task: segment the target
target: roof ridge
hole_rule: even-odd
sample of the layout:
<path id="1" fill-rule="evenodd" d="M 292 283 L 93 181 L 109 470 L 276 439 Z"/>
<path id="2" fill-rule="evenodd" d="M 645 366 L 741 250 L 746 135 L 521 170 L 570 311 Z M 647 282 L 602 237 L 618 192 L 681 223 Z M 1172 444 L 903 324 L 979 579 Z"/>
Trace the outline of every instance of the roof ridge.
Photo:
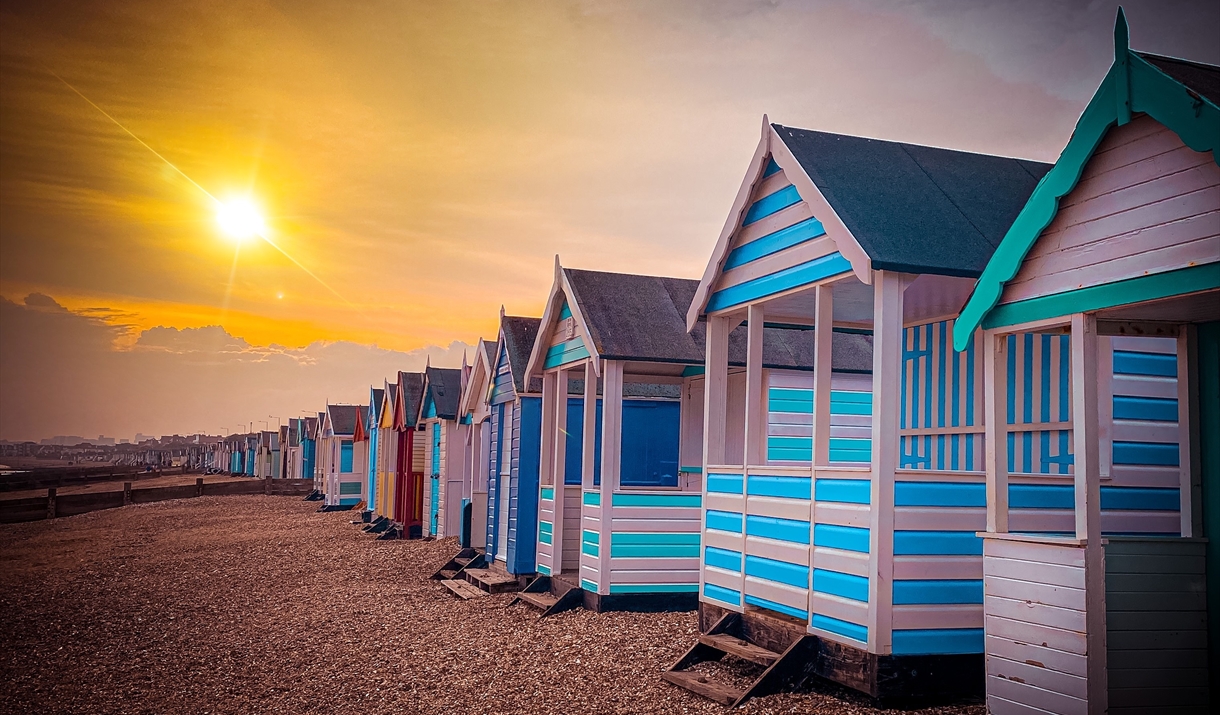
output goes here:
<path id="1" fill-rule="evenodd" d="M 971 217 L 966 214 L 962 208 L 923 166 L 917 158 L 908 151 L 906 143 L 898 143 L 899 148 L 903 151 L 927 178 L 931 184 L 939 190 L 944 198 L 954 207 L 963 218 L 976 232 L 980 238 L 988 243 L 990 243 L 984 233 Z"/>

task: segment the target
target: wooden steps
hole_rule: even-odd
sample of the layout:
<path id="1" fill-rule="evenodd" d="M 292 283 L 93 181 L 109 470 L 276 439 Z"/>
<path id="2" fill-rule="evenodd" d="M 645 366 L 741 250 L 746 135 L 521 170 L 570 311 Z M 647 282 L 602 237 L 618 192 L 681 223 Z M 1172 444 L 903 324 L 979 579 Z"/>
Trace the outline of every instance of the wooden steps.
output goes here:
<path id="1" fill-rule="evenodd" d="M 489 593 L 504 593 L 517 591 L 519 587 L 518 578 L 502 570 L 494 568 L 466 568 L 463 572 L 464 578 L 473 585 Z"/>
<path id="2" fill-rule="evenodd" d="M 735 708 L 751 698 L 775 693 L 797 687 L 809 677 L 815 665 L 818 642 L 816 637 L 798 633 L 787 639 L 777 630 L 769 630 L 753 622 L 750 630 L 774 648 L 784 647 L 782 653 L 751 641 L 742 625 L 742 614 L 727 612 L 705 634 L 701 634 L 692 647 L 661 676 L 664 680 L 699 695 Z M 732 656 L 763 667 L 762 671 L 745 689 L 717 680 L 714 676 L 690 670 L 697 663 L 719 661 L 726 656 Z"/>
<path id="3" fill-rule="evenodd" d="M 568 610 L 580 607 L 584 604 L 584 591 L 566 579 L 543 576 L 538 576 L 525 587 L 509 605 L 512 605 L 520 601 L 540 611 L 540 619 Z"/>
<path id="4" fill-rule="evenodd" d="M 559 598 L 548 592 L 542 592 L 540 593 L 522 593 L 518 594 L 518 600 L 540 611 L 546 612 L 558 602 Z"/>
<path id="5" fill-rule="evenodd" d="M 732 705 L 737 702 L 745 692 L 732 686 L 714 681 L 699 673 L 692 671 L 668 671 L 662 673 L 662 678 L 668 682 L 724 705 Z"/>
<path id="6" fill-rule="evenodd" d="M 476 568 L 483 565 L 484 555 L 475 548 L 463 548 L 430 577 L 435 580 L 449 580 L 458 579 L 460 574 L 467 568 Z"/>
<path id="7" fill-rule="evenodd" d="M 471 598 L 486 597 L 488 593 L 476 587 L 465 580 L 453 579 L 441 580 L 441 584 L 455 595 L 464 600 L 470 600 Z"/>

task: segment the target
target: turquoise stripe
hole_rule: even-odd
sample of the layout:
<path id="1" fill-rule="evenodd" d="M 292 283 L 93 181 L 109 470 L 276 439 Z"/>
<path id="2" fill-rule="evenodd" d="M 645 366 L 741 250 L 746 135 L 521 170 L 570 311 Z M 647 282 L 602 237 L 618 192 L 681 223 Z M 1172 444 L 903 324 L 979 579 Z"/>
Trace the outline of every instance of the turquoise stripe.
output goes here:
<path id="1" fill-rule="evenodd" d="M 1115 395 L 1113 399 L 1113 419 L 1169 422 L 1175 422 L 1179 420 L 1178 400 L 1170 398 L 1155 398 Z"/>
<path id="2" fill-rule="evenodd" d="M 707 510 L 706 515 L 706 528 L 741 534 L 743 525 L 743 515 L 738 512 L 731 512 L 715 510 Z"/>
<path id="3" fill-rule="evenodd" d="M 617 543 L 612 538 L 611 553 L 611 558 L 698 558 L 700 554 L 700 547 L 698 542 L 692 544 L 672 543 L 657 543 L 623 544 Z"/>
<path id="4" fill-rule="evenodd" d="M 1179 446 L 1175 444 L 1140 442 L 1114 441 L 1113 446 L 1112 460 L 1115 465 L 1174 466 L 1179 466 Z"/>
<path id="5" fill-rule="evenodd" d="M 783 604 L 747 594 L 745 600 L 747 604 L 764 608 L 789 615 L 804 621 L 808 618 L 808 612 L 803 609 L 796 608 Z"/>
<path id="6" fill-rule="evenodd" d="M 550 347 L 546 354 L 544 362 L 544 369 L 548 369 L 589 357 L 590 353 L 584 344 L 582 338 L 576 337 L 571 340 Z"/>
<path id="7" fill-rule="evenodd" d="M 553 535 L 550 533 L 539 533 L 539 540 L 541 543 L 550 545 L 553 544 Z"/>
<path id="8" fill-rule="evenodd" d="M 600 550 L 597 544 L 586 542 L 582 542 L 582 548 L 581 546 L 582 553 L 598 558 Z"/>
<path id="9" fill-rule="evenodd" d="M 542 564 L 537 564 L 536 569 L 537 573 L 548 576 L 552 574 L 550 567 L 546 565 Z"/>
<path id="10" fill-rule="evenodd" d="M 704 565 L 724 569 L 730 571 L 737 572 L 741 572 L 742 556 L 741 552 L 715 547 L 705 547 Z"/>
<path id="11" fill-rule="evenodd" d="M 600 506 L 601 502 L 601 492 L 587 491 L 583 493 L 582 501 L 584 505 L 595 506 Z"/>
<path id="12" fill-rule="evenodd" d="M 698 532 L 689 533 L 679 532 L 613 532 L 611 536 L 612 545 L 640 545 L 663 544 L 693 545 L 698 546 L 700 542 L 701 536 Z"/>
<path id="13" fill-rule="evenodd" d="M 983 604 L 983 580 L 898 580 L 893 582 L 892 601 L 893 605 L 957 604 Z"/>
<path id="14" fill-rule="evenodd" d="M 975 629 L 896 629 L 892 631 L 892 651 L 894 655 L 927 655 L 984 653 L 984 631 L 980 628 Z"/>
<path id="15" fill-rule="evenodd" d="M 894 531 L 894 555 L 982 555 L 982 540 L 971 531 L 956 532 L 952 531 Z"/>
<path id="16" fill-rule="evenodd" d="M 768 459 L 775 461 L 812 461 L 812 437 L 771 436 L 767 438 Z M 830 441 L 830 462 L 871 462 L 871 439 L 833 438 Z"/>
<path id="17" fill-rule="evenodd" d="M 817 502 L 829 502 L 859 504 L 869 504 L 871 500 L 871 482 L 866 480 L 817 479 L 815 487 L 815 497 Z"/>
<path id="18" fill-rule="evenodd" d="M 729 253 L 722 269 L 726 271 L 814 239 L 826 235 L 823 225 L 815 218 L 810 218 L 766 235 L 739 246 Z"/>
<path id="19" fill-rule="evenodd" d="M 742 475 L 710 473 L 707 477 L 706 487 L 708 492 L 715 493 L 744 494 L 744 480 Z"/>
<path id="20" fill-rule="evenodd" d="M 706 311 L 716 311 L 740 305 L 794 288 L 852 271 L 850 262 L 839 253 L 835 252 L 768 275 L 717 291 L 710 297 Z"/>
<path id="21" fill-rule="evenodd" d="M 895 506 L 904 507 L 971 507 L 984 508 L 986 504 L 985 484 L 930 482 L 895 482 Z"/>
<path id="22" fill-rule="evenodd" d="M 1180 492 L 1178 488 L 1151 488 L 1129 487 L 1103 486 L 1101 490 L 1101 509 L 1114 511 L 1135 510 L 1164 511 L 1180 511 Z"/>
<path id="23" fill-rule="evenodd" d="M 867 627 L 857 624 L 820 614 L 813 614 L 809 624 L 814 627 L 862 642 L 867 642 Z"/>
<path id="24" fill-rule="evenodd" d="M 611 594 L 620 593 L 698 593 L 698 583 L 692 583 L 690 584 L 612 584 L 609 590 Z"/>
<path id="25" fill-rule="evenodd" d="M 781 171 L 779 165 L 775 162 L 773 158 L 769 157 L 768 162 L 763 172 L 762 177 L 767 178 Z"/>
<path id="26" fill-rule="evenodd" d="M 864 528 L 824 524 L 815 524 L 813 531 L 813 542 L 815 546 L 829 548 L 833 548 L 864 553 L 869 553 L 869 529 Z"/>
<path id="27" fill-rule="evenodd" d="M 341 498 L 339 502 L 339 506 L 346 506 L 358 504 L 360 500 L 359 498 Z"/>
<path id="28" fill-rule="evenodd" d="M 1117 374 L 1126 374 L 1144 376 L 1177 377 L 1177 356 L 1172 354 L 1165 354 L 1115 350 L 1113 354 L 1113 371 Z"/>
<path id="29" fill-rule="evenodd" d="M 754 515 L 746 515 L 746 535 L 808 545 L 810 541 L 810 522 L 806 521 Z"/>
<path id="30" fill-rule="evenodd" d="M 549 534 L 548 535 L 553 533 L 553 525 L 551 522 L 541 521 L 539 523 L 539 533 Z"/>
<path id="31" fill-rule="evenodd" d="M 700 494 L 650 494 L 616 493 L 612 497 L 612 506 L 619 507 L 658 507 L 681 508 L 699 508 L 702 503 Z"/>
<path id="32" fill-rule="evenodd" d="M 557 319 L 562 320 L 572 317 L 572 313 L 569 305 L 565 300 L 562 305 Z"/>
<path id="33" fill-rule="evenodd" d="M 814 395 L 812 389 L 792 388 L 768 388 L 768 410 L 772 412 L 810 414 L 813 410 Z M 833 390 L 831 394 L 831 415 L 871 415 L 872 393 L 859 391 Z"/>
<path id="34" fill-rule="evenodd" d="M 554 497 L 554 489 L 549 487 L 541 488 L 541 500 L 549 500 L 553 501 Z"/>
<path id="35" fill-rule="evenodd" d="M 737 606 L 741 606 L 741 596 L 740 591 L 735 590 L 709 583 L 704 583 L 704 595 L 709 598 Z"/>
<path id="36" fill-rule="evenodd" d="M 580 584 L 581 582 L 581 588 L 592 593 L 597 593 L 598 585 L 594 582 L 590 580 L 582 578 Z"/>
<path id="37" fill-rule="evenodd" d="M 747 482 L 748 495 L 752 495 L 807 500 L 811 499 L 812 481 L 810 477 L 797 477 L 758 475 L 749 475 Z"/>
<path id="38" fill-rule="evenodd" d="M 753 202 L 743 219 L 742 226 L 747 226 L 761 219 L 778 212 L 801 201 L 801 197 L 795 186 L 789 185 Z"/>
<path id="39" fill-rule="evenodd" d="M 863 577 L 824 569 L 815 569 L 813 572 L 812 591 L 868 603 L 869 580 Z"/>
<path id="40" fill-rule="evenodd" d="M 809 588 L 809 568 L 805 566 L 748 554 L 745 557 L 745 573 L 749 576 L 785 584 L 804 589 Z"/>
<path id="41" fill-rule="evenodd" d="M 600 533 L 596 531 L 586 529 L 582 531 L 582 537 L 583 541 L 594 544 L 600 543 Z"/>
<path id="42" fill-rule="evenodd" d="M 339 486 L 339 495 L 360 495 L 362 488 L 362 484 L 358 482 L 341 482 Z"/>

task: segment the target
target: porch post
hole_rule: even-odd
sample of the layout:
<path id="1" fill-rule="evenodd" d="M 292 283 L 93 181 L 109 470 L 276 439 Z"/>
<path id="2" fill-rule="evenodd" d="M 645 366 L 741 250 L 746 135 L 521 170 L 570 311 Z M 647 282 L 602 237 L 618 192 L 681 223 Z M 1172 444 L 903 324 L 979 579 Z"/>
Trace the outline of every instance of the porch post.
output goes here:
<path id="1" fill-rule="evenodd" d="M 1071 317 L 1071 372 L 1076 538 L 1085 540 L 1085 602 L 1087 662 L 1086 666 L 1088 707 L 1089 713 L 1106 713 L 1108 695 L 1107 676 L 1105 572 L 1104 553 L 1101 539 L 1099 429 L 1097 400 L 1098 386 L 1098 340 L 1095 314 L 1076 313 Z"/>
<path id="2" fill-rule="evenodd" d="M 987 531 L 994 533 L 1007 533 L 1009 513 L 1008 502 L 1007 426 L 1007 370 L 1006 366 L 1007 336 L 988 331 L 983 334 L 984 370 L 984 407 L 986 491 Z"/>
<path id="3" fill-rule="evenodd" d="M 593 368 L 592 360 L 585 362 L 584 377 L 582 451 L 582 491 L 594 489 L 596 430 L 597 376 Z"/>
<path id="4" fill-rule="evenodd" d="M 601 505 L 599 555 L 598 594 L 605 595 L 610 594 L 611 576 L 610 562 L 612 535 L 613 494 L 620 481 L 623 377 L 623 362 L 603 360 L 603 417 L 600 485 Z"/>
<path id="5" fill-rule="evenodd" d="M 1198 328 L 1193 324 L 1187 324 L 1180 327 L 1177 342 L 1178 370 L 1179 440 L 1181 537 L 1203 536 L 1202 474 L 1200 417 L 1198 347 Z"/>
<path id="6" fill-rule="evenodd" d="M 709 317 L 707 321 L 705 354 L 704 451 L 703 465 L 705 487 L 707 473 L 710 465 L 723 465 L 726 459 L 727 408 L 728 386 L 728 336 L 731 329 L 729 317 Z M 604 404 L 603 420 L 608 418 L 608 405 Z M 603 469 L 603 483 L 607 473 Z M 603 452 L 607 445 L 603 439 Z"/>
<path id="7" fill-rule="evenodd" d="M 873 389 L 872 399 L 870 510 L 870 555 L 868 652 L 886 656 L 892 651 L 892 600 L 894 501 L 894 482 L 898 461 L 898 421 L 900 406 L 900 373 L 902 365 L 903 297 L 907 282 L 907 275 L 888 271 L 876 271 L 874 281 Z"/>
<path id="8" fill-rule="evenodd" d="M 540 485 L 553 486 L 553 443 L 555 427 L 554 400 L 558 378 L 556 373 L 550 372 L 543 374 L 540 452 Z"/>
<path id="9" fill-rule="evenodd" d="M 564 563 L 563 547 L 564 524 L 566 513 L 566 436 L 569 383 L 569 370 L 562 368 L 556 372 L 557 379 L 554 403 L 554 411 L 552 471 L 554 482 L 554 512 L 552 541 L 553 557 L 553 573 L 558 576 L 569 565 Z"/>
<path id="10" fill-rule="evenodd" d="M 833 319 L 833 285 L 828 284 L 815 287 L 815 339 L 814 364 L 813 443 L 812 464 L 816 467 L 829 465 L 830 419 L 830 409 L 832 381 Z"/>
<path id="11" fill-rule="evenodd" d="M 764 427 L 765 422 L 764 405 L 763 362 L 764 311 L 762 305 L 749 305 L 747 313 L 747 334 L 748 338 L 747 355 L 744 436 L 744 458 L 746 467 L 765 464 Z"/>

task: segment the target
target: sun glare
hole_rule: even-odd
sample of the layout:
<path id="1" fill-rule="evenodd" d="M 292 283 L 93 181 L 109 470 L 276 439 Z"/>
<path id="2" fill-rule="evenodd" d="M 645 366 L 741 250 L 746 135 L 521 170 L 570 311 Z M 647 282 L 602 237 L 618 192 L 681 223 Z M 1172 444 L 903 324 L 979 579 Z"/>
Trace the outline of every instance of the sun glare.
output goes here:
<path id="1" fill-rule="evenodd" d="M 239 198 L 220 203 L 217 213 L 217 221 L 224 233 L 238 240 L 244 240 L 264 233 L 265 225 L 257 206 L 253 201 L 245 198 Z"/>

